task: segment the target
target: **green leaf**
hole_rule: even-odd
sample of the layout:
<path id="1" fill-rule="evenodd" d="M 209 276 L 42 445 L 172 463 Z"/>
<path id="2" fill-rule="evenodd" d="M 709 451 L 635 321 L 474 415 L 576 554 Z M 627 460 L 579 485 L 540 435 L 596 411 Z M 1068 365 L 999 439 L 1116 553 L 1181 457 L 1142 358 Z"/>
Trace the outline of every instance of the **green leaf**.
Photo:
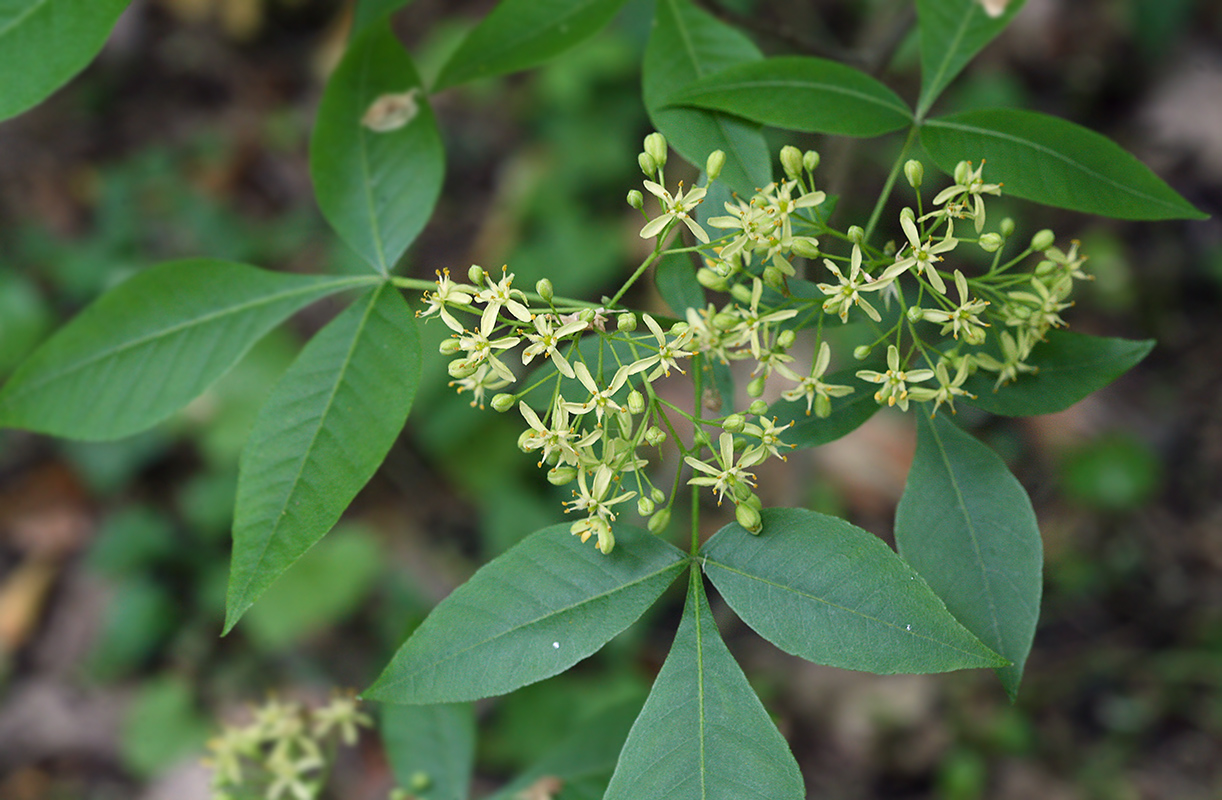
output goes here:
<path id="1" fill-rule="evenodd" d="M 320 210 L 342 239 L 378 272 L 387 275 L 429 219 L 439 195 L 444 171 L 444 150 L 432 111 L 412 62 L 383 18 L 353 40 L 340 64 L 331 77 L 324 92 L 310 146 L 310 169 Z M 380 131 L 372 129 L 362 122 L 377 100 L 411 92 L 408 102 L 415 110 L 401 127 Z"/>
<path id="2" fill-rule="evenodd" d="M 871 418 L 880 408 L 870 391 L 860 388 L 860 382 L 855 376 L 855 369 L 836 373 L 826 378 L 824 382 L 834 385 L 859 385 L 858 391 L 846 397 L 832 398 L 832 410 L 828 417 L 822 419 L 813 413 L 808 414 L 805 399 L 793 401 L 779 400 L 770 406 L 768 413 L 779 425 L 792 424 L 782 435 L 782 441 L 797 448 L 814 447 L 834 441 L 855 430 Z"/>
<path id="3" fill-rule="evenodd" d="M 6 0 L 0 7 L 0 84 L 5 88 L 0 94 L 0 120 L 15 116 L 39 103 L 83 69 L 102 48 L 118 18 L 131 0 Z"/>
<path id="4" fill-rule="evenodd" d="M 1207 218 L 1139 161 L 1108 138 L 1066 120 L 1036 112 L 1012 109 L 983 109 L 927 120 L 921 128 L 921 142 L 939 168 L 950 174 L 960 160 L 988 161 L 984 179 L 1004 184 L 1004 193 L 1051 206 L 1123 219 L 1150 220 L 1186 218 L 1199 219 Z"/>
<path id="5" fill-rule="evenodd" d="M 997 669 L 1009 697 L 1015 697 L 1036 627 L 1041 599 L 1042 545 L 1035 515 L 1025 491 L 994 452 L 941 416 L 929 419 L 919 412 L 917 449 L 897 512 L 895 531 L 899 551 L 941 597 L 957 620 L 1012 664 Z"/>
<path id="6" fill-rule="evenodd" d="M 405 422 L 419 380 L 421 352 L 417 330 L 409 308 L 393 286 L 384 283 L 333 320 L 310 341 L 270 395 L 255 422 L 240 463 L 233 535 L 233 553 L 227 604 L 226 633 L 269 586 L 329 530 L 379 466 Z"/>
<path id="7" fill-rule="evenodd" d="M 865 137 L 876 136 L 904 128 L 912 122 L 912 112 L 898 95 L 874 78 L 851 67 L 821 58 L 790 56 L 742 63 L 699 78 L 670 97 L 670 105 L 692 106 L 736 115 L 764 125 L 793 130 Z"/>
<path id="8" fill-rule="evenodd" d="M 494 10 L 469 34 L 443 68 L 434 87 L 435 91 L 468 81 L 527 69 L 541 64 L 591 38 L 610 22 L 626 0 L 501 0 Z"/>
<path id="9" fill-rule="evenodd" d="M 702 309 L 706 302 L 703 287 L 696 281 L 696 275 L 688 253 L 668 253 L 660 258 L 655 267 L 654 281 L 659 293 L 678 319 L 684 320 L 687 308 Z"/>
<path id="10" fill-rule="evenodd" d="M 617 547 L 608 555 L 570 535 L 568 523 L 539 530 L 484 567 L 438 605 L 400 650 L 365 696 L 370 699 L 402 703 L 460 702 L 505 693 L 559 673 L 591 654 L 637 619 L 673 580 L 686 558 L 679 550 L 643 530 L 616 524 Z"/>
<path id="11" fill-rule="evenodd" d="M 1025 0 L 1012 0 L 1001 16 L 993 18 L 986 13 L 978 0 L 917 0 L 922 81 L 917 117 L 923 119 L 942 92 L 976 54 L 999 34 L 1024 5 Z"/>
<path id="12" fill-rule="evenodd" d="M 805 796 L 802 776 L 786 744 L 719 635 L 697 570 L 691 570 L 685 609 L 672 649 L 626 742 L 604 800 L 634 800 L 665 797 L 671 800 L 797 800 Z"/>
<path id="13" fill-rule="evenodd" d="M 724 598 L 748 625 L 781 649 L 816 663 L 883 674 L 938 672 L 977 667 L 994 667 L 1005 662 L 954 619 L 943 603 L 917 573 L 877 537 L 838 518 L 802 509 L 773 508 L 762 511 L 763 531 L 754 536 L 737 524 L 727 525 L 705 544 L 701 551 L 703 567 Z"/>
<path id="14" fill-rule="evenodd" d="M 1132 340 L 1098 337 L 1066 331 L 1053 330 L 1047 333 L 1045 341 L 1037 344 L 1026 363 L 1039 367 L 1038 373 L 1021 375 L 1015 382 L 1003 386 L 995 391 L 995 376 L 982 370 L 965 381 L 964 388 L 976 395 L 976 399 L 966 398 L 962 401 L 994 414 L 1006 416 L 1031 416 L 1062 411 L 1112 382 L 1145 358 L 1155 345 L 1155 340 Z"/>
<path id="15" fill-rule="evenodd" d="M 201 753 L 209 734 L 209 725 L 196 708 L 193 684 L 186 677 L 167 674 L 142 680 L 128 705 L 122 724 L 119 747 L 125 767 L 141 777 L 156 776 Z"/>
<path id="16" fill-rule="evenodd" d="M 468 704 L 386 705 L 381 713 L 381 732 L 387 757 L 398 785 L 420 800 L 467 800 L 474 763 L 476 729 L 473 708 Z"/>
<path id="17" fill-rule="evenodd" d="M 654 25 L 646 50 L 643 66 L 643 98 L 651 121 L 675 150 L 691 163 L 703 168 L 710 152 L 722 149 L 728 158 L 719 178 L 733 189 L 748 196 L 771 181 L 771 160 L 766 142 L 757 125 L 725 114 L 697 109 L 668 107 L 673 97 L 696 79 L 733 65 L 762 58 L 760 52 L 747 37 L 694 6 L 689 0 L 657 0 Z"/>
<path id="18" fill-rule="evenodd" d="M 369 27 L 381 21 L 399 9 L 409 4 L 413 0 L 358 0 L 353 11 L 352 29 L 350 36 L 353 40 Z"/>
<path id="19" fill-rule="evenodd" d="M 267 332 L 297 310 L 328 294 L 369 283 L 367 278 L 292 275 L 269 272 L 245 265 L 208 258 L 163 263 L 137 274 L 103 295 L 40 347 L 16 371 L 0 393 L 0 426 L 22 428 L 63 437 L 91 440 L 117 439 L 151 427 L 192 400 L 237 362 Z"/>

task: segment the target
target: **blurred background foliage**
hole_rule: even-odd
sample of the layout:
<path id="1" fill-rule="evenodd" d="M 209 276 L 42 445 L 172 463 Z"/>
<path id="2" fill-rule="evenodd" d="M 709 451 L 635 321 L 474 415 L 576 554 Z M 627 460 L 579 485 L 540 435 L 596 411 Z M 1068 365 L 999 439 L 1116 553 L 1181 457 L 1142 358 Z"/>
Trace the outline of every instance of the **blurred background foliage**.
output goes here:
<path id="1" fill-rule="evenodd" d="M 1080 238 L 1095 277 L 1073 310 L 1072 325 L 1090 333 L 1157 338 L 1161 345 L 1131 376 L 1064 413 L 1011 424 L 964 411 L 959 420 L 1000 451 L 1033 494 L 1048 557 L 1044 614 L 1019 702 L 1011 707 L 988 675 L 876 677 L 817 667 L 789 658 L 728 619 L 723 632 L 795 750 L 814 798 L 1211 798 L 1222 796 L 1222 431 L 1219 305 L 1222 283 L 1222 8 L 1207 0 L 1030 0 L 1011 30 L 983 54 L 941 103 L 948 108 L 1011 104 L 1066 116 L 1121 141 L 1213 219 L 1203 223 L 1122 224 L 1003 200 L 1021 228 Z M 559 496 L 515 446 L 520 424 L 455 397 L 434 346 L 448 331 L 424 325 L 428 362 L 408 428 L 342 525 L 286 575 L 228 638 L 219 639 L 238 451 L 258 407 L 301 343 L 337 309 L 322 302 L 261 343 L 231 374 L 165 426 L 122 442 L 80 445 L 0 430 L 0 798 L 206 798 L 207 777 L 197 762 L 207 735 L 271 693 L 321 701 L 334 686 L 364 686 L 431 606 L 483 562 L 556 518 Z M 311 199 L 305 149 L 322 80 L 343 46 L 349 6 L 329 0 L 136 0 L 95 65 L 36 110 L 0 125 L 0 377 L 98 292 L 159 260 L 203 254 L 292 271 L 362 268 L 326 229 Z M 402 267 L 420 278 L 438 269 L 509 264 L 523 286 L 546 274 L 560 293 L 598 297 L 644 254 L 625 192 L 640 182 L 634 157 L 647 127 L 638 75 L 651 14 L 650 0 L 631 0 L 607 32 L 539 71 L 452 89 L 433 98 L 449 154 L 444 194 L 433 219 Z M 593 724 L 610 732 L 644 696 L 670 644 L 646 618 L 571 672 L 481 706 L 477 793 L 489 792 Z M 885 41 L 908 9 L 888 0 L 702 0 L 702 6 L 751 33 L 767 52 L 858 56 L 895 50 L 883 78 L 909 97 L 916 93 L 916 52 L 912 37 Z M 863 429 L 766 477 L 771 500 L 840 513 L 886 538 L 913 446 L 909 420 L 882 413 Z M 792 142 L 823 152 L 822 178 L 850 216 L 871 203 L 897 143 L 810 139 Z M 394 26 L 429 79 L 490 2 L 415 0 Z M 383 798 L 394 780 L 373 733 L 340 766 L 333 797 Z M 643 291 L 634 300 L 647 309 L 659 301 Z M 675 601 L 649 613 L 678 614 Z"/>

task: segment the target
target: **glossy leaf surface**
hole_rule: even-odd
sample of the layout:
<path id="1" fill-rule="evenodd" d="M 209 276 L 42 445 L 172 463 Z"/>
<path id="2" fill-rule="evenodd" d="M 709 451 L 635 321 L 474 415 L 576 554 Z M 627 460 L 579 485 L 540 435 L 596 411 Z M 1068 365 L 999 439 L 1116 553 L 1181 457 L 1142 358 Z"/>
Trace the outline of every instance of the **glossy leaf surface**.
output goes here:
<path id="1" fill-rule="evenodd" d="M 655 266 L 654 281 L 660 295 L 678 319 L 683 320 L 688 308 L 703 308 L 706 302 L 703 288 L 696 279 L 696 274 L 688 253 L 671 253 L 660 258 Z"/>
<path id="2" fill-rule="evenodd" d="M 672 649 L 627 740 L 605 796 L 606 800 L 634 800 L 665 797 L 675 800 L 796 800 L 805 796 L 802 778 L 788 747 L 719 635 L 697 570 L 692 570 L 684 612 Z"/>
<path id="3" fill-rule="evenodd" d="M 257 417 L 241 458 L 234 520 L 232 561 L 227 607 L 226 631 L 284 571 L 329 531 L 381 463 L 404 424 L 420 378 L 421 352 L 416 324 L 405 301 L 389 283 L 381 285 L 329 323 L 306 346 L 273 391 Z"/>
<path id="4" fill-rule="evenodd" d="M 992 17 L 987 14 L 979 0 L 917 0 L 922 81 L 917 116 L 923 118 L 943 91 L 975 55 L 1000 33 L 1024 5 L 1025 0 L 1012 0 L 1000 16 Z"/>
<path id="5" fill-rule="evenodd" d="M 17 427 L 63 437 L 90 440 L 116 439 L 147 429 L 187 404 L 236 363 L 264 334 L 299 309 L 328 294 L 368 283 L 368 279 L 294 275 L 270 272 L 241 264 L 210 259 L 194 259 L 160 264 L 138 274 L 110 290 L 63 327 L 20 366 L 0 393 L 0 426 Z"/>
<path id="6" fill-rule="evenodd" d="M 1005 193 L 1051 206 L 1123 219 L 1150 220 L 1206 217 L 1128 152 L 1106 137 L 1069 121 L 1032 111 L 1009 109 L 983 109 L 927 120 L 921 128 L 921 142 L 939 168 L 951 174 L 959 160 L 988 161 L 983 178 L 990 183 L 1003 183 Z"/>
<path id="7" fill-rule="evenodd" d="M 938 672 L 975 667 L 993 667 L 1005 662 L 958 622 L 920 576 L 877 537 L 841 519 L 802 509 L 764 509 L 762 533 L 754 536 L 737 524 L 727 525 L 701 548 L 702 565 L 728 604 L 756 631 L 785 651 L 820 664 L 885 674 Z"/>
<path id="8" fill-rule="evenodd" d="M 0 87 L 0 121 L 19 114 L 40 102 L 82 70 L 103 47 L 116 21 L 131 0 L 7 0 L 0 4 Z"/>
<path id="9" fill-rule="evenodd" d="M 473 709 L 469 704 L 446 704 L 442 705 L 391 705 L 383 707 L 381 714 L 381 732 L 386 753 L 397 784 L 402 788 L 412 787 L 422 776 L 427 779 L 426 789 L 418 792 L 419 796 L 432 800 L 467 800 L 474 765 L 476 727 Z"/>
<path id="10" fill-rule="evenodd" d="M 490 77 L 526 69 L 539 65 L 587 40 L 607 25 L 626 0 L 502 0 L 466 38 L 446 63 L 433 89 L 438 90 L 474 79 Z"/>
<path id="11" fill-rule="evenodd" d="M 728 158 L 719 178 L 733 189 L 748 196 L 771 181 L 771 160 L 765 140 L 757 125 L 722 113 L 670 106 L 673 98 L 694 80 L 733 65 L 761 59 L 760 51 L 744 35 L 697 8 L 688 0 L 658 0 L 655 10 L 655 23 L 647 46 L 643 67 L 643 96 L 650 119 L 675 150 L 691 163 L 703 168 L 709 153 L 717 149 L 723 150 Z"/>
<path id="12" fill-rule="evenodd" d="M 996 670 L 1010 698 L 1015 697 L 1039 616 L 1042 583 L 1042 542 L 1028 495 L 998 456 L 990 449 L 940 415 L 931 420 L 918 412 L 919 427 L 916 453 L 896 516 L 896 540 L 901 554 L 937 592 L 957 619 L 990 647 L 1012 663 Z"/>
<path id="13" fill-rule="evenodd" d="M 634 622 L 674 579 L 684 564 L 685 554 L 642 529 L 616 524 L 617 547 L 607 556 L 570 534 L 568 523 L 539 530 L 484 567 L 440 603 L 403 646 L 374 685 L 364 693 L 369 699 L 405 703 L 458 702 L 502 694 L 561 672 L 600 649 L 604 643 Z"/>
<path id="14" fill-rule="evenodd" d="M 671 98 L 671 105 L 692 106 L 729 113 L 766 125 L 785 129 L 864 137 L 875 136 L 901 129 L 912 123 L 912 114 L 902 99 L 879 81 L 854 68 L 826 59 L 790 56 L 742 63 L 697 79 Z"/>
<path id="15" fill-rule="evenodd" d="M 310 170 L 319 207 L 340 238 L 379 273 L 388 274 L 428 220 L 439 196 L 444 170 L 444 152 L 436 122 L 411 60 L 382 18 L 354 39 L 324 90 L 310 147 Z M 400 126 L 378 131 L 369 125 L 389 124 L 394 102 L 399 104 L 405 118 Z"/>
<path id="16" fill-rule="evenodd" d="M 1155 346 L 1154 340 L 1132 340 L 1098 337 L 1067 331 L 1052 330 L 1047 333 L 1045 341 L 1037 344 L 1026 362 L 1039 368 L 1037 373 L 1020 375 L 1017 380 L 995 390 L 996 374 L 980 371 L 965 382 L 964 388 L 976 395 L 975 399 L 964 397 L 961 401 L 998 415 L 1009 416 L 1031 416 L 1062 411 L 1114 381 L 1142 360 Z"/>

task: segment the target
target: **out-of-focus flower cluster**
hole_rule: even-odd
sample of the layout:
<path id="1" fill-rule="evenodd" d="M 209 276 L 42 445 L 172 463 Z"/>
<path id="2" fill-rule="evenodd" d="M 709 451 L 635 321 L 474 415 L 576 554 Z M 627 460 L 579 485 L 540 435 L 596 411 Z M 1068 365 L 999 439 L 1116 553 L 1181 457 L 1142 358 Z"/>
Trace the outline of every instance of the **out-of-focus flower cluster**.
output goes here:
<path id="1" fill-rule="evenodd" d="M 620 308 L 616 303 L 641 270 L 604 307 L 555 297 L 551 282 L 542 279 L 529 294 L 513 285 L 514 275 L 503 268 L 499 277 L 473 265 L 461 283 L 442 270 L 419 315 L 439 318 L 454 334 L 440 345 L 456 390 L 472 396 L 472 405 L 519 411 L 524 421 L 520 449 L 537 453 L 552 484 L 574 486 L 565 511 L 582 514 L 571 531 L 607 553 L 614 547 L 613 522 L 631 500 L 654 533 L 667 527 L 673 494 L 654 484 L 647 452 L 675 435 L 677 417 L 688 419 L 696 431 L 690 445 L 676 442 L 693 475 L 687 483 L 710 488 L 720 503 L 729 497 L 744 528 L 760 530 L 754 468 L 771 457 L 784 458 L 784 430 L 760 399 L 770 379 L 783 381 L 780 397 L 825 418 L 847 397 L 866 388 L 877 402 L 907 410 L 912 402 L 953 409 L 968 376 L 980 370 L 997 373 L 996 389 L 1035 369 L 1028 357 L 1050 328 L 1059 327 L 1075 281 L 1086 278 L 1076 242 L 1067 252 L 1055 247 L 1052 231 L 1040 231 L 1025 248 L 1002 261 L 1016 227 L 1008 218 L 986 233 L 986 197 L 1000 195 L 1001 185 L 984 182 L 984 164 L 959 163 L 952 184 L 938 192 L 927 210 L 920 194 L 925 169 L 915 160 L 904 165 L 904 174 L 916 193 L 915 207 L 904 208 L 898 218 L 899 241 L 875 247 L 861 227 L 833 228 L 827 195 L 814 187 L 819 154 L 786 146 L 779 155 L 785 179 L 724 203 L 725 214 L 698 220 L 697 211 L 726 160 L 720 150 L 708 156 L 705 186 L 666 188 L 667 142 L 657 133 L 647 136 L 639 162 L 659 212 L 647 215 L 642 191 L 630 191 L 627 201 L 646 216 L 640 237 L 658 240 L 650 261 L 665 253 L 674 233 L 692 237 L 701 265 L 695 276 L 702 288 L 728 296 L 724 302 L 684 309 L 683 319 L 666 320 Z M 654 390 L 656 380 L 681 372 L 698 357 L 701 369 L 713 362 L 751 361 L 748 410 L 708 418 L 665 401 Z M 873 342 L 853 351 L 858 360 L 885 346 L 886 369 L 861 369 L 834 384 L 826 376 L 835 359 L 825 322 L 836 320 L 868 325 Z M 974 268 L 946 263 L 968 244 L 978 248 L 992 264 Z M 1017 268 L 1034 254 L 1041 256 L 1028 273 Z M 808 365 L 798 365 L 795 352 L 813 352 Z M 537 362 L 549 363 L 550 370 L 526 370 Z M 796 350 L 801 336 L 810 344 Z"/>

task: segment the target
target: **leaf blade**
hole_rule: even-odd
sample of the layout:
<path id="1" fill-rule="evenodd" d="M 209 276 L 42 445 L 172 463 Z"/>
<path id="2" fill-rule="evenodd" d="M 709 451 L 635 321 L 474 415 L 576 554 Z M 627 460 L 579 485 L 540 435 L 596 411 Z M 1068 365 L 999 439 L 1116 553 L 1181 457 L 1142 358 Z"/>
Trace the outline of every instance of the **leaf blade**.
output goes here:
<path id="1" fill-rule="evenodd" d="M 327 324 L 308 344 L 278 384 L 259 413 L 241 458 L 233 534 L 233 547 L 225 629 L 227 633 L 256 599 L 286 570 L 331 529 L 340 515 L 377 469 L 406 420 L 419 378 L 421 354 L 416 324 L 404 300 L 390 284 L 382 284 Z"/>
<path id="2" fill-rule="evenodd" d="M 671 97 L 670 105 L 691 106 L 733 114 L 764 125 L 792 130 L 865 137 L 876 136 L 902 129 L 912 122 L 912 113 L 902 99 L 882 83 L 854 68 L 829 60 L 811 57 L 788 56 L 742 63 L 699 78 Z"/>
<path id="3" fill-rule="evenodd" d="M 917 118 L 923 118 L 943 91 L 972 59 L 977 54 L 1004 29 L 1024 5 L 1025 0 L 1012 0 L 1002 14 L 995 18 L 987 15 L 978 0 L 918 0 L 917 5 L 922 84 L 918 103 Z"/>
<path id="4" fill-rule="evenodd" d="M 310 147 L 310 172 L 320 210 L 340 238 L 380 274 L 387 276 L 427 221 L 439 197 L 444 171 L 444 150 L 436 123 L 413 63 L 392 32 L 384 16 L 355 37 L 324 90 Z M 406 119 L 399 127 L 377 131 L 362 122 L 377 101 L 396 96 L 415 112 L 404 112 Z"/>
<path id="5" fill-rule="evenodd" d="M 1015 698 L 1038 618 L 1042 584 L 1042 543 L 1033 510 L 1025 491 L 994 452 L 945 419 L 918 414 L 917 449 L 896 517 L 896 541 L 901 553 L 936 591 L 956 618 L 988 646 L 1012 662 L 996 671 L 1010 697 Z"/>
<path id="6" fill-rule="evenodd" d="M 470 704 L 433 704 L 416 706 L 394 705 L 383 707 L 380 727 L 386 754 L 399 787 L 411 787 L 419 775 L 428 777 L 428 800 L 466 800 L 474 766 L 476 731 L 474 711 Z"/>
<path id="7" fill-rule="evenodd" d="M 791 752 L 718 633 L 697 569 L 692 569 L 683 616 L 671 650 L 655 682 L 654 687 L 628 737 L 605 796 L 606 800 L 634 800 L 646 797 L 703 800 L 780 800 L 804 798 L 804 784 Z"/>
<path id="8" fill-rule="evenodd" d="M 459 702 L 505 693 L 563 671 L 595 651 L 638 618 L 672 581 L 686 558 L 679 550 L 641 529 L 616 525 L 617 547 L 607 556 L 569 535 L 569 525 L 560 524 L 537 531 L 488 564 L 437 606 L 399 651 L 365 696 L 371 699 L 403 703 Z"/>
<path id="9" fill-rule="evenodd" d="M 938 167 L 949 174 L 960 160 L 988 160 L 987 180 L 1003 182 L 1005 193 L 1047 205 L 1122 219 L 1147 220 L 1208 218 L 1156 176 L 1151 170 L 1110 139 L 1071 122 L 1041 113 L 1015 109 L 982 109 L 926 120 L 921 129 L 921 142 Z"/>
<path id="10" fill-rule="evenodd" d="M 263 335 L 300 308 L 328 294 L 369 283 L 367 278 L 292 275 L 265 271 L 247 265 L 211 259 L 192 259 L 161 264 L 139 273 L 102 296 L 46 342 L 20 366 L 0 393 L 0 426 L 18 427 L 63 437 L 90 440 L 118 439 L 153 426 L 190 401 L 237 362 Z"/>
<path id="11" fill-rule="evenodd" d="M 802 509 L 764 509 L 762 533 L 756 537 L 737 524 L 727 525 L 706 543 L 701 551 L 704 568 L 726 601 L 748 625 L 783 650 L 816 663 L 883 674 L 939 672 L 966 668 L 998 666 L 999 658 L 953 618 L 939 598 L 902 559 L 876 537 L 840 519 Z"/>

